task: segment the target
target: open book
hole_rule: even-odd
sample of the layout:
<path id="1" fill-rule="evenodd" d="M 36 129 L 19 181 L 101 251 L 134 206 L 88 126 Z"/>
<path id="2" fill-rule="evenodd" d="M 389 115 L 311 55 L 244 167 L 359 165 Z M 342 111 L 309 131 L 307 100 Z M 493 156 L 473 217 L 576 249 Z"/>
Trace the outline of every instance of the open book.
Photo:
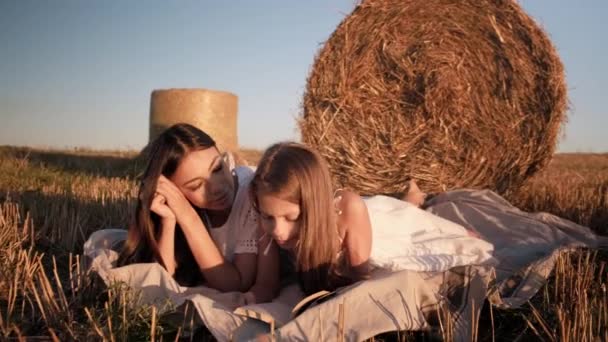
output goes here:
<path id="1" fill-rule="evenodd" d="M 234 313 L 238 315 L 262 321 L 268 323 L 272 329 L 280 327 L 309 308 L 319 304 L 335 296 L 338 292 L 320 291 L 310 295 L 302 299 L 302 295 L 298 287 L 294 288 L 290 286 L 282 291 L 278 298 L 271 302 L 267 303 L 252 304 L 235 309 Z"/>

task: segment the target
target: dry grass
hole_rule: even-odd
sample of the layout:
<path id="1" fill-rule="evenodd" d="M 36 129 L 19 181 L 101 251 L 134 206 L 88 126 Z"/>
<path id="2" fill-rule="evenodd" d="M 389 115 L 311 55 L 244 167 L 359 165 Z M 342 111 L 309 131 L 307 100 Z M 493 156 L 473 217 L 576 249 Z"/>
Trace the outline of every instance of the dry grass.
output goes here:
<path id="1" fill-rule="evenodd" d="M 152 307 L 136 305 L 138 295 L 118 284 L 106 289 L 96 278 L 83 272 L 80 257 L 84 240 L 95 230 L 110 227 L 124 227 L 135 196 L 138 167 L 132 160 L 134 153 L 102 153 L 91 151 L 49 151 L 7 147 L 0 147 L 0 339 L 91 340 L 167 340 L 191 335 L 187 324 L 177 324 L 160 316 Z M 561 258 L 549 284 L 522 309 L 512 311 L 483 309 L 478 340 L 487 341 L 504 341 L 538 339 L 568 341 L 608 340 L 608 304 L 606 292 L 608 276 L 604 268 L 605 255 L 582 251 Z M 608 155 L 557 155 L 547 169 L 529 181 L 523 188 L 506 196 L 522 209 L 548 211 L 586 225 L 603 234 L 608 233 Z M 424 335 L 399 333 L 380 336 L 375 340 L 403 340 Z M 259 158 L 259 152 L 247 151 L 240 154 L 252 164 Z"/>
<path id="2" fill-rule="evenodd" d="M 440 191 L 468 186 L 489 188 L 501 193 L 521 183 L 546 165 L 553 154 L 567 107 L 566 88 L 562 63 L 549 38 L 516 1 L 486 0 L 362 0 L 350 15 L 346 16 L 319 52 L 307 81 L 300 127 L 303 140 L 320 151 L 328 160 L 337 184 L 366 194 L 397 193 L 405 189 L 409 177 L 414 178 L 428 191 Z"/>

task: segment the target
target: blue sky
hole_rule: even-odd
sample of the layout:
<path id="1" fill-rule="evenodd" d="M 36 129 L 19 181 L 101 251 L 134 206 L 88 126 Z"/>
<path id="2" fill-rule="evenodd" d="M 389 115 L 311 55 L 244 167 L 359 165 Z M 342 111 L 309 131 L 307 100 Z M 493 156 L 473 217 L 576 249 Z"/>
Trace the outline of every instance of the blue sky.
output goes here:
<path id="1" fill-rule="evenodd" d="M 207 88 L 232 91 L 239 96 L 239 141 L 242 146 L 262 148 L 278 140 L 297 139 L 298 135 L 295 124 L 306 79 L 316 52 L 354 5 L 353 0 L 275 1 L 178 1 L 0 0 L 0 144 L 57 147 L 87 147 L 99 149 L 139 149 L 148 141 L 149 93 L 158 88 L 186 87 Z M 559 151 L 607 152 L 608 112 L 603 102 L 606 97 L 608 41 L 604 35 L 608 30 L 605 18 L 608 13 L 608 1 L 524 0 L 521 5 L 548 31 L 565 64 L 572 108 Z"/>

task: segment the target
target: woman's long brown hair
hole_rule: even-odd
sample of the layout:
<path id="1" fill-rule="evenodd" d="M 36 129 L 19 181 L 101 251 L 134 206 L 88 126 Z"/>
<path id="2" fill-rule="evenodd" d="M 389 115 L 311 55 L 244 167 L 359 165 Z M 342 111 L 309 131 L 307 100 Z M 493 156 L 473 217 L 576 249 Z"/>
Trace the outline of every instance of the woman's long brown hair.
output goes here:
<path id="1" fill-rule="evenodd" d="M 320 290 L 333 290 L 337 287 L 349 284 L 357 280 L 356 276 L 350 275 L 345 263 L 338 259 L 338 255 L 341 248 L 333 198 L 334 193 L 330 174 L 326 163 L 322 157 L 312 149 L 300 144 L 287 142 L 276 144 L 267 149 L 262 157 L 250 186 L 252 201 L 257 208 L 257 194 L 271 194 L 300 206 L 299 231 L 298 241 L 295 248 L 296 264 L 299 281 L 303 291 L 307 294 L 311 294 Z"/>
<path id="2" fill-rule="evenodd" d="M 183 157 L 191 151 L 216 147 L 215 141 L 203 131 L 189 124 L 176 124 L 167 129 L 154 140 L 149 147 L 147 166 L 141 180 L 133 222 L 129 225 L 128 236 L 118 260 L 118 265 L 124 265 L 134 263 L 151 262 L 155 261 L 165 265 L 160 254 L 158 245 L 161 229 L 161 221 L 159 216 L 150 210 L 151 205 L 156 189 L 156 185 L 161 174 L 169 178 L 176 170 Z M 181 229 L 176 226 L 175 235 L 175 258 L 177 266 L 174 276 L 181 285 L 193 285 L 201 281 L 201 276 L 194 258 Z"/>

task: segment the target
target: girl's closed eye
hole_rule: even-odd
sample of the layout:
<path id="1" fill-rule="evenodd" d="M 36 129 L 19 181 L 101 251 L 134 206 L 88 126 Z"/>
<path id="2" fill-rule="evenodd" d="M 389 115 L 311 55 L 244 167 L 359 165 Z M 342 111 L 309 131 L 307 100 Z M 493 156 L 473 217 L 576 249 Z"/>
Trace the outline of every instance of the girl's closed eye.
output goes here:
<path id="1" fill-rule="evenodd" d="M 297 216 L 290 216 L 286 217 L 287 221 L 292 222 L 297 222 L 299 219 L 300 218 L 299 215 Z"/>

